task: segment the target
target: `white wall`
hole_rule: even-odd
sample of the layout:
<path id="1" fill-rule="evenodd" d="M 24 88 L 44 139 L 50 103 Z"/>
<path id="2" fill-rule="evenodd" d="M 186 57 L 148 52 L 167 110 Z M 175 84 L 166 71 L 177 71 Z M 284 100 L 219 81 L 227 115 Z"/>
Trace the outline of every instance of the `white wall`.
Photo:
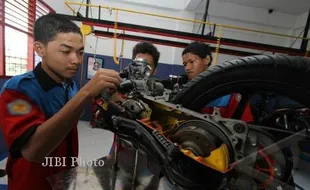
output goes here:
<path id="1" fill-rule="evenodd" d="M 245 28 L 267 31 L 272 32 L 289 35 L 293 35 L 292 31 L 296 26 L 296 22 L 299 16 L 279 12 L 275 11 L 271 14 L 268 13 L 268 10 L 264 9 L 245 6 L 230 3 L 222 1 L 210 1 L 209 10 L 209 21 L 212 23 L 237 26 Z M 228 38 L 242 40 L 252 42 L 264 43 L 272 45 L 283 46 L 288 47 L 289 42 L 293 40 L 285 37 L 281 37 L 253 32 L 249 32 L 231 29 L 223 29 L 222 32 L 223 37 Z M 219 55 L 219 63 L 230 59 L 237 58 L 235 56 Z M 241 49 L 244 51 L 259 53 L 266 53 L 270 54 L 270 52 L 265 52 L 257 51 L 249 49 Z M 203 14 L 196 14 L 195 19 L 200 20 L 203 18 Z M 197 33 L 200 24 L 195 24 L 193 32 Z M 211 31 L 207 25 L 205 29 L 205 34 Z M 299 23 L 304 23 L 306 22 L 300 19 Z M 237 50 L 241 48 L 229 47 Z M 201 34 L 201 27 L 199 32 Z M 215 44 L 211 45 L 215 47 Z M 216 30 L 217 35 L 218 30 Z"/>
<path id="2" fill-rule="evenodd" d="M 63 14 L 67 14 L 72 15 L 72 13 L 65 5 L 64 1 L 62 0 L 42 0 L 46 3 L 58 13 Z"/>
<path id="3" fill-rule="evenodd" d="M 219 24 L 232 25 L 241 27 L 267 31 L 291 35 L 297 35 L 305 24 L 307 13 L 300 15 L 292 15 L 275 11 L 270 15 L 266 9 L 255 8 L 234 4 L 228 2 L 211 0 L 209 8 L 209 18 L 211 22 Z M 91 0 L 92 4 L 129 9 L 139 11 L 189 19 L 202 20 L 203 14 L 198 14 L 184 10 L 190 1 L 188 0 L 122 0 Z M 118 22 L 128 23 L 160 28 L 197 33 L 199 25 L 186 22 L 148 16 L 143 16 L 138 14 L 119 12 L 118 17 Z M 226 38 L 238 39 L 252 42 L 256 42 L 288 47 L 294 40 L 286 38 L 263 34 L 249 32 L 245 32 L 229 29 L 224 29 L 222 34 Z M 95 53 L 104 55 L 113 56 L 114 52 L 114 39 L 100 38 L 91 35 L 86 37 L 86 52 L 91 53 Z M 161 53 L 159 62 L 164 63 L 182 65 L 181 54 L 183 49 L 160 45 L 156 45 Z M 44 0 L 50 5 L 55 8 L 57 12 L 68 14 L 72 14 L 64 4 L 64 1 Z M 131 58 L 132 48 L 138 42 L 125 41 L 124 46 L 124 58 Z M 126 32 L 126 34 L 130 34 L 161 39 L 165 39 L 189 43 L 190 41 L 140 33 Z M 101 19 L 115 21 L 115 14 L 106 9 L 102 9 L 101 14 Z M 219 55 L 218 63 L 236 58 L 236 56 L 224 55 Z M 98 17 L 98 8 L 92 8 L 89 12 L 89 16 L 96 18 Z M 269 52 L 263 52 L 255 50 L 240 48 L 228 47 L 237 50 L 247 51 L 257 53 L 271 53 Z M 117 40 L 116 51 L 119 56 L 121 47 L 121 40 Z M 80 11 L 83 15 L 85 12 L 85 7 L 81 6 Z M 205 33 L 209 33 L 209 27 L 206 25 Z M 300 47 L 300 42 L 294 45 L 294 47 Z M 73 6 L 76 11 L 80 6 Z M 72 0 L 76 2 L 82 2 L 79 0 Z M 107 30 L 104 28 L 98 28 L 101 30 Z M 217 44 L 211 44 L 214 48 Z M 201 27 L 198 33 L 201 34 Z M 108 31 L 114 31 L 112 28 Z M 97 49 L 95 47 L 97 41 Z"/>
<path id="4" fill-rule="evenodd" d="M 169 9 L 182 10 L 186 7 L 190 0 L 113 0 L 114 2 L 129 3 L 132 5 L 132 4 L 149 6 L 156 7 L 162 9 L 162 8 Z M 100 2 L 102 3 L 102 2 L 106 3 L 105 2 L 101 0 Z M 92 3 L 94 2 L 92 1 L 91 1 Z"/>
<path id="5" fill-rule="evenodd" d="M 305 12 L 297 17 L 295 25 L 291 32 L 293 34 L 291 35 L 299 36 L 299 34 L 302 38 L 304 34 L 304 32 L 303 32 L 305 27 L 308 15 L 308 12 Z M 291 39 L 289 42 L 289 46 L 291 46 L 294 42 L 293 48 L 298 48 L 298 50 L 301 46 L 302 39 L 298 39 L 294 44 L 295 39 Z M 308 37 L 310 37 L 310 33 L 308 31 Z M 308 44 L 308 47 L 310 47 L 310 44 Z"/>
<path id="6" fill-rule="evenodd" d="M 160 28 L 180 31 L 184 31 L 191 32 L 193 27 L 193 23 L 149 16 L 145 16 L 137 14 L 122 12 L 118 12 L 118 22 L 127 23 Z M 183 10 L 179 10 L 175 5 L 174 7 L 166 1 L 166 4 L 160 5 L 165 7 L 148 6 L 141 4 L 129 3 L 125 0 L 120 0 L 118 1 L 106 0 L 103 5 L 101 0 L 91 0 L 92 4 L 109 6 L 121 8 L 150 13 L 190 19 L 194 19 L 196 13 L 191 13 Z M 95 53 L 103 55 L 113 56 L 114 52 L 114 38 L 111 39 L 99 37 L 96 50 L 95 49 L 96 45 L 97 37 L 91 35 L 86 37 L 86 48 L 85 52 L 91 53 Z M 182 64 L 180 48 L 175 48 L 167 46 L 159 45 L 155 44 L 161 54 L 159 62 L 163 63 L 172 64 Z M 132 54 L 132 49 L 137 42 L 133 41 L 124 41 L 124 58 L 131 58 Z M 190 41 L 176 39 L 154 35 L 150 35 L 141 33 L 130 32 L 126 31 L 126 34 L 129 34 L 146 37 L 151 37 L 160 39 L 164 39 L 182 42 L 188 42 Z M 115 21 L 115 13 L 113 10 L 111 15 L 110 11 L 104 8 L 101 12 L 101 19 L 112 21 Z M 91 16 L 94 18 L 98 18 L 98 9 L 94 8 L 88 12 L 90 17 Z M 117 52 L 117 56 L 119 56 L 121 48 L 122 41 L 117 39 L 117 46 L 116 44 Z M 81 6 L 80 12 L 85 15 L 85 8 Z M 105 28 L 95 27 L 95 29 L 106 30 Z M 184 8 L 186 4 L 185 0 L 183 6 L 178 6 Z M 114 33 L 114 29 L 110 29 L 109 31 Z M 75 10 L 79 8 L 78 6 L 74 6 Z M 179 3 L 184 0 L 178 0 Z"/>

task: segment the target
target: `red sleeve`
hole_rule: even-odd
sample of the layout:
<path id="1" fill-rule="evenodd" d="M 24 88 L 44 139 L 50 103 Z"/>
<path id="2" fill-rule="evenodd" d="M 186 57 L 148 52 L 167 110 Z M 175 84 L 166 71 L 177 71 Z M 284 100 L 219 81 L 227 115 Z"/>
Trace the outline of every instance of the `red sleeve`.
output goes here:
<path id="1" fill-rule="evenodd" d="M 231 98 L 227 107 L 220 107 L 220 112 L 222 117 L 227 118 L 231 118 L 233 115 L 238 105 L 240 100 L 238 96 L 240 96 L 240 95 L 235 93 L 233 94 L 232 94 Z M 247 103 L 247 104 L 241 119 L 242 120 L 246 122 L 253 122 L 253 117 L 249 103 Z M 212 114 L 214 110 L 213 107 L 206 107 L 201 110 L 201 112 L 204 114 Z"/>
<path id="2" fill-rule="evenodd" d="M 232 117 L 239 103 L 241 97 L 240 94 L 238 94 L 234 93 L 229 104 L 227 111 L 227 117 L 230 118 Z M 250 102 L 248 102 L 245 109 L 241 119 L 242 120 L 246 122 L 251 122 L 253 121 L 253 117 L 249 103 Z"/>
<path id="3" fill-rule="evenodd" d="M 23 94 L 23 93 L 11 90 L 6 90 L 1 94 L 0 103 L 0 114 L 1 116 L 0 121 L 0 125 L 2 129 L 4 138 L 7 146 L 10 152 L 14 156 L 20 156 L 20 152 L 21 148 L 25 145 L 27 141 L 35 131 L 37 127 L 44 122 L 44 115 L 37 104 L 34 103 L 30 98 Z"/>
<path id="4" fill-rule="evenodd" d="M 239 103 L 238 99 L 237 101 L 238 97 L 237 98 L 238 94 L 234 93 L 234 95 L 233 93 L 229 102 L 229 104 L 227 108 L 225 117 L 227 118 L 231 118 L 233 115 Z"/>
<path id="5" fill-rule="evenodd" d="M 248 103 L 244 113 L 242 117 L 242 120 L 246 122 L 253 122 L 254 120 L 250 105 Z"/>

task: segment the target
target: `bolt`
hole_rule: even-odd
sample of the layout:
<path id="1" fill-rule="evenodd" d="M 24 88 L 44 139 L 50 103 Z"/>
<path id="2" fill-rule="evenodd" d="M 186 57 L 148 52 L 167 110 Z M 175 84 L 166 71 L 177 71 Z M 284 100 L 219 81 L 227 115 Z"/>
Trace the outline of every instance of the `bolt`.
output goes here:
<path id="1" fill-rule="evenodd" d="M 254 147 L 257 146 L 257 140 L 256 136 L 253 136 L 249 135 L 248 138 L 250 142 L 250 145 Z"/>
<path id="2" fill-rule="evenodd" d="M 253 140 L 251 140 L 251 146 L 255 147 L 257 144 L 257 142 Z"/>
<path id="3" fill-rule="evenodd" d="M 275 166 L 274 171 L 277 176 L 281 176 L 281 171 L 277 168 Z"/>
<path id="4" fill-rule="evenodd" d="M 234 125 L 234 130 L 238 133 L 242 133 L 246 130 L 245 129 L 244 125 L 237 123 L 239 124 Z"/>
<path id="5" fill-rule="evenodd" d="M 114 126 L 117 126 L 118 122 L 118 120 L 116 116 L 112 116 L 112 122 Z"/>
<path id="6" fill-rule="evenodd" d="M 239 141 L 235 138 L 232 138 L 232 142 L 235 146 L 238 142 Z"/>

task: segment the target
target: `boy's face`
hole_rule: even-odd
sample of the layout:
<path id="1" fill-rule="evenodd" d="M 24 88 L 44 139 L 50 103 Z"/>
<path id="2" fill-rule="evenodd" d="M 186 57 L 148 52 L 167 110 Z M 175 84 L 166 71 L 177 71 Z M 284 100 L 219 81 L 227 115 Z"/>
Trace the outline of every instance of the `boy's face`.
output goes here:
<path id="1" fill-rule="evenodd" d="M 210 56 L 206 56 L 208 57 L 202 59 L 202 58 L 192 53 L 187 53 L 183 55 L 183 64 L 189 80 L 191 80 L 207 69 L 210 62 Z"/>
<path id="2" fill-rule="evenodd" d="M 154 74 L 156 69 L 155 66 L 153 58 L 153 56 L 149 54 L 145 53 L 138 53 L 135 58 L 135 59 L 139 58 L 146 59 L 149 64 L 151 67 L 151 71 L 152 75 Z"/>
<path id="3" fill-rule="evenodd" d="M 49 42 L 45 45 L 40 44 L 40 46 L 36 45 L 36 49 L 37 53 L 41 56 L 43 61 L 48 67 L 48 69 L 52 71 L 56 76 L 60 78 L 71 79 L 77 72 L 79 68 L 83 61 L 83 55 L 84 51 L 83 39 L 81 35 L 76 33 L 59 33 L 53 40 Z"/>

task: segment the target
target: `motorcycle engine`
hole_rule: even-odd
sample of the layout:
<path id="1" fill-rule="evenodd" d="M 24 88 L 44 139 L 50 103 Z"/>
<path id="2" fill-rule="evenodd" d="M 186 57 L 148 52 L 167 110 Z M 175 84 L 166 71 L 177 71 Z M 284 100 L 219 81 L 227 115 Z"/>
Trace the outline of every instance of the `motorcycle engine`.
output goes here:
<path id="1" fill-rule="evenodd" d="M 206 187 L 213 189 L 218 189 L 223 183 L 227 176 L 226 171 L 228 170 L 230 162 L 234 160 L 234 150 L 231 144 L 231 140 L 228 136 L 232 133 L 227 129 L 225 134 L 216 123 L 206 120 L 193 120 L 188 118 L 177 127 L 170 126 L 164 130 L 169 129 L 169 135 L 161 134 L 171 142 L 177 145 L 178 158 L 174 159 L 169 165 L 165 164 L 166 176 L 172 181 L 180 187 L 186 189 L 202 189 Z M 130 119 L 140 120 L 149 119 L 156 121 L 163 118 L 164 108 L 152 107 L 161 103 L 156 104 L 156 100 L 160 100 L 164 93 L 164 89 L 163 85 L 150 78 L 149 73 L 150 69 L 146 61 L 138 59 L 134 61 L 123 70 L 122 77 L 127 79 L 121 85 L 121 89 L 125 89 L 126 99 L 121 104 L 125 110 Z M 166 126 L 168 121 L 160 121 L 160 125 Z M 154 101 L 147 98 L 145 97 L 156 97 Z M 168 148 L 166 154 L 170 154 L 169 152 Z"/>

